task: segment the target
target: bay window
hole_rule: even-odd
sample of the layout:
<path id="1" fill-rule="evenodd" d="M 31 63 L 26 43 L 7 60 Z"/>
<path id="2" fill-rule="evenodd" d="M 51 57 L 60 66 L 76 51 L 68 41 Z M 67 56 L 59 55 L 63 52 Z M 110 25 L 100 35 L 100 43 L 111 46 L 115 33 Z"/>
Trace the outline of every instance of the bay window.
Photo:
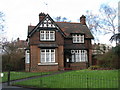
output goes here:
<path id="1" fill-rule="evenodd" d="M 55 61 L 55 49 L 41 49 L 41 53 L 40 57 L 41 55 L 40 62 L 43 63 L 54 63 Z"/>
<path id="2" fill-rule="evenodd" d="M 88 60 L 87 57 L 88 59 L 87 54 L 87 50 L 71 50 L 72 58 L 72 62 L 86 62 Z"/>

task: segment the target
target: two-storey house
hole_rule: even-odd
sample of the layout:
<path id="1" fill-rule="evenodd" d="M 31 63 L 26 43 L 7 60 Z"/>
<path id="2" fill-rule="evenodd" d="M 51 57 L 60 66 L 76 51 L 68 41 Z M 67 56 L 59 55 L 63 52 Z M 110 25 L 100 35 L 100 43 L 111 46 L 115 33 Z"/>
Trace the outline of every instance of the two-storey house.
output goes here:
<path id="1" fill-rule="evenodd" d="M 92 48 L 91 39 L 93 39 L 93 37 L 91 33 L 86 24 L 85 18 L 86 18 L 83 14 L 80 18 L 80 23 L 64 22 L 55 22 L 49 15 L 49 14 L 40 13 L 39 16 L 39 23 L 35 26 L 28 26 L 28 37 L 27 39 L 29 44 L 29 48 L 27 49 L 26 50 L 26 71 L 35 72 L 51 71 L 55 71 L 69 69 L 76 70 L 88 68 L 91 64 L 92 60 Z"/>

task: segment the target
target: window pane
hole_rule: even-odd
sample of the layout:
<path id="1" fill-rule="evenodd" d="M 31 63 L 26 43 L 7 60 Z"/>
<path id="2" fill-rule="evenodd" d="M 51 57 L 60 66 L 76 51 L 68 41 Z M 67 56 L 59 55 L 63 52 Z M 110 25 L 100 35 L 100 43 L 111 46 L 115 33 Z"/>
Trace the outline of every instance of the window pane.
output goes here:
<path id="1" fill-rule="evenodd" d="M 30 58 L 28 57 L 30 57 L 29 50 L 26 50 L 26 56 L 25 54 L 26 63 L 29 63 L 30 59 L 29 61 Z"/>
<path id="2" fill-rule="evenodd" d="M 88 61 L 87 52 L 85 49 L 85 61 L 87 62 Z"/>
<path id="3" fill-rule="evenodd" d="M 40 39 L 43 40 L 44 40 L 44 31 L 41 31 L 40 34 Z"/>
<path id="4" fill-rule="evenodd" d="M 74 54 L 72 54 L 72 62 L 74 62 Z"/>
<path id="5" fill-rule="evenodd" d="M 46 50 L 46 62 L 47 62 L 51 61 L 49 60 L 50 58 L 49 54 L 49 50 Z"/>
<path id="6" fill-rule="evenodd" d="M 55 36 L 54 31 L 51 31 L 50 34 L 50 40 L 54 40 L 55 38 Z"/>
<path id="7" fill-rule="evenodd" d="M 41 62 L 45 62 L 45 50 L 41 50 Z"/>
<path id="8" fill-rule="evenodd" d="M 49 31 L 46 31 L 46 40 L 49 40 Z"/>
<path id="9" fill-rule="evenodd" d="M 84 43 L 84 35 L 81 35 L 81 43 Z"/>
<path id="10" fill-rule="evenodd" d="M 79 58 L 80 60 L 79 61 L 81 62 L 81 50 L 79 50 Z"/>
<path id="11" fill-rule="evenodd" d="M 83 49 L 83 63 L 85 60 L 85 51 Z"/>
<path id="12" fill-rule="evenodd" d="M 51 50 L 51 62 L 55 62 L 55 50 Z"/>
<path id="13" fill-rule="evenodd" d="M 80 36 L 77 36 L 77 41 L 79 44 L 80 40 Z"/>

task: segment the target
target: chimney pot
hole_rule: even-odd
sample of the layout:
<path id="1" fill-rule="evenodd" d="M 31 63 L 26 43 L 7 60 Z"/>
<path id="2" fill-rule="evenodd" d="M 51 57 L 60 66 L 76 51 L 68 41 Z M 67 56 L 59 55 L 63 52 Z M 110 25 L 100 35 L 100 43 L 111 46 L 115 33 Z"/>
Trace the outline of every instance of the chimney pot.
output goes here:
<path id="1" fill-rule="evenodd" d="M 44 17 L 46 16 L 44 12 L 43 14 L 42 11 L 39 15 L 39 23 L 42 19 L 43 20 Z"/>
<path id="2" fill-rule="evenodd" d="M 82 25 L 86 25 L 86 18 L 83 14 L 80 18 L 80 22 Z"/>

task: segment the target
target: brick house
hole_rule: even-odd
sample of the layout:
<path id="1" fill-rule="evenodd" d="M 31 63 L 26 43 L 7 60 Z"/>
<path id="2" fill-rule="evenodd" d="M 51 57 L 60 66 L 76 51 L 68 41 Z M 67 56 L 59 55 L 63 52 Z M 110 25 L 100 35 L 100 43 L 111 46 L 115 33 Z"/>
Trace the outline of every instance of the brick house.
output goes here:
<path id="1" fill-rule="evenodd" d="M 28 26 L 28 37 L 27 39 L 29 44 L 29 48 L 27 49 L 26 50 L 26 68 L 25 66 L 26 71 L 34 72 L 53 71 L 64 70 L 69 69 L 76 70 L 88 68 L 91 64 L 92 60 L 92 48 L 91 39 L 93 39 L 93 37 L 91 33 L 86 24 L 85 19 L 86 18 L 83 14 L 80 18 L 80 23 L 62 22 L 55 22 L 49 15 L 49 14 L 40 13 L 39 16 L 39 23 L 35 26 Z"/>

